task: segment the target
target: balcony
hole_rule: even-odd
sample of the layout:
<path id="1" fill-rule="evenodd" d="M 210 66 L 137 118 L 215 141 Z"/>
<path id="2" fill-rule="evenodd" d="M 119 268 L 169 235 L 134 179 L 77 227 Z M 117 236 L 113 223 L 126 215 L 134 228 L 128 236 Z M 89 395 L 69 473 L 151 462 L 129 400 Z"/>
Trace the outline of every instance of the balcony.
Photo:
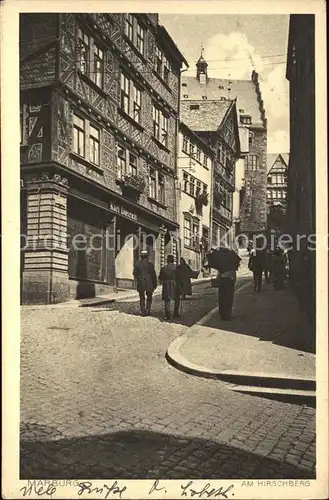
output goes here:
<path id="1" fill-rule="evenodd" d="M 137 201 L 142 193 L 144 192 L 146 186 L 146 182 L 144 177 L 138 174 L 127 174 L 122 177 L 123 178 L 116 180 L 121 187 L 123 195 Z"/>

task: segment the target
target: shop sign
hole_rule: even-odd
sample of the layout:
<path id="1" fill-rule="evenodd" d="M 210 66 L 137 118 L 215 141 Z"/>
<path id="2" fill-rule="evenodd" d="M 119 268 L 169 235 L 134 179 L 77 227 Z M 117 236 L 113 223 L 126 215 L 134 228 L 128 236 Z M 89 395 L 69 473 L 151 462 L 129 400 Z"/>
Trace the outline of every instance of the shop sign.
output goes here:
<path id="1" fill-rule="evenodd" d="M 136 221 L 138 220 L 136 214 L 131 212 L 125 208 L 119 205 L 117 205 L 111 202 L 110 205 L 110 209 L 116 213 L 121 215 L 132 220 Z"/>

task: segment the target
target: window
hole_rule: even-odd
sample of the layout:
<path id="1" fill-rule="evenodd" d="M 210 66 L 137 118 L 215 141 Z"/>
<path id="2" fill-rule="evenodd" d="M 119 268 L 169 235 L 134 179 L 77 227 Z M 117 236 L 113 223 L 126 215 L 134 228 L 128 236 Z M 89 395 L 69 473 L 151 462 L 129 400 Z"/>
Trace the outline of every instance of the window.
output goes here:
<path id="1" fill-rule="evenodd" d="M 192 226 L 191 219 L 184 217 L 184 246 L 187 247 L 191 247 L 192 231 Z"/>
<path id="2" fill-rule="evenodd" d="M 117 144 L 117 178 L 120 179 L 124 177 L 125 175 L 129 174 L 133 175 L 137 175 L 138 169 L 138 160 L 137 156 L 125 148 Z"/>
<path id="3" fill-rule="evenodd" d="M 272 191 L 271 190 L 267 190 L 267 196 L 270 200 L 272 197 Z"/>
<path id="4" fill-rule="evenodd" d="M 155 68 L 158 74 L 159 73 L 161 76 L 162 62 L 162 52 L 157 46 L 155 52 L 156 53 L 155 64 Z"/>
<path id="5" fill-rule="evenodd" d="M 98 165 L 100 164 L 100 131 L 92 125 L 90 125 L 89 134 L 90 148 L 90 161 L 95 164 Z"/>
<path id="6" fill-rule="evenodd" d="M 196 189 L 195 196 L 197 196 L 201 194 L 201 183 L 200 181 L 196 181 Z"/>
<path id="7" fill-rule="evenodd" d="M 204 100 L 207 100 L 207 96 L 202 96 L 203 101 Z"/>
<path id="8" fill-rule="evenodd" d="M 194 159 L 195 150 L 195 148 L 194 144 L 190 143 L 189 152 L 192 158 L 193 157 Z"/>
<path id="9" fill-rule="evenodd" d="M 165 203 L 165 179 L 163 174 L 158 173 L 158 201 L 163 204 Z"/>
<path id="10" fill-rule="evenodd" d="M 218 88 L 222 90 L 224 89 L 224 86 L 220 85 L 219 86 Z"/>
<path id="11" fill-rule="evenodd" d="M 245 167 L 246 171 L 253 171 L 257 170 L 258 166 L 258 159 L 257 155 L 247 155 L 245 158 Z"/>
<path id="12" fill-rule="evenodd" d="M 129 114 L 130 109 L 129 96 L 129 92 L 130 82 L 128 78 L 123 74 L 121 74 L 121 91 L 120 106 L 122 110 L 128 114 Z"/>
<path id="13" fill-rule="evenodd" d="M 135 87 L 133 84 L 133 95 L 134 93 L 133 100 L 133 119 L 138 123 L 140 123 L 141 119 L 141 91 Z"/>
<path id="14" fill-rule="evenodd" d="M 184 134 L 183 139 L 182 151 L 187 153 L 188 151 L 188 145 L 189 141 L 187 135 L 186 137 Z"/>
<path id="15" fill-rule="evenodd" d="M 282 193 L 282 198 L 285 199 L 286 198 L 286 194 L 287 194 L 285 190 L 283 190 Z"/>
<path id="16" fill-rule="evenodd" d="M 150 170 L 150 179 L 149 192 L 149 196 L 154 199 L 156 199 L 156 170 L 152 168 Z"/>
<path id="17" fill-rule="evenodd" d="M 164 175 L 159 172 L 155 169 L 154 168 L 150 168 L 150 175 L 149 196 L 152 198 L 160 202 L 160 203 L 165 204 L 165 179 Z"/>
<path id="18" fill-rule="evenodd" d="M 127 13 L 126 15 L 125 24 L 125 34 L 129 39 L 129 40 L 133 41 L 133 18 L 132 14 Z"/>
<path id="19" fill-rule="evenodd" d="M 137 22 L 137 27 L 136 46 L 137 50 L 142 54 L 144 54 L 144 49 L 145 35 L 145 31 Z"/>
<path id="20" fill-rule="evenodd" d="M 98 46 L 94 45 L 94 68 L 93 79 L 96 84 L 97 85 L 102 88 L 103 84 L 104 62 L 104 57 L 103 52 Z"/>
<path id="21" fill-rule="evenodd" d="M 195 104 L 191 105 L 190 106 L 190 110 L 199 110 L 199 105 L 193 105 Z"/>
<path id="22" fill-rule="evenodd" d="M 186 83 L 182 83 L 182 87 L 187 87 L 187 84 Z"/>
<path id="23" fill-rule="evenodd" d="M 253 133 L 249 131 L 249 135 L 248 140 L 250 146 L 252 145 L 253 141 Z"/>
<path id="24" fill-rule="evenodd" d="M 241 115 L 240 118 L 241 123 L 244 124 L 251 124 L 251 116 L 247 115 Z"/>
<path id="25" fill-rule="evenodd" d="M 121 82 L 120 103 L 120 107 L 122 111 L 123 111 L 136 121 L 137 123 L 141 123 L 141 92 L 135 85 L 133 81 L 128 78 L 125 74 L 121 73 Z"/>
<path id="26" fill-rule="evenodd" d="M 189 188 L 189 193 L 192 197 L 193 196 L 195 195 L 195 178 L 191 176 L 190 175 Z"/>
<path id="27" fill-rule="evenodd" d="M 197 161 L 201 163 L 201 151 L 198 147 L 197 150 L 196 157 Z"/>
<path id="28" fill-rule="evenodd" d="M 157 107 L 153 106 L 153 134 L 156 139 L 162 144 L 166 147 L 168 147 L 168 131 L 169 121 L 167 116 Z"/>
<path id="29" fill-rule="evenodd" d="M 183 191 L 186 192 L 188 191 L 189 177 L 189 175 L 185 172 L 183 172 Z"/>
<path id="30" fill-rule="evenodd" d="M 87 76 L 98 86 L 102 88 L 103 86 L 104 64 L 104 51 L 95 43 L 94 39 L 85 33 L 79 28 L 78 31 L 78 68 L 81 73 Z"/>
<path id="31" fill-rule="evenodd" d="M 125 20 L 125 35 L 134 45 L 141 54 L 144 55 L 145 45 L 145 30 L 142 26 L 132 14 L 127 13 Z"/>
<path id="32" fill-rule="evenodd" d="M 188 94 L 183 94 L 183 98 L 188 98 Z"/>
<path id="33" fill-rule="evenodd" d="M 83 157 L 85 156 L 85 120 L 74 114 L 73 119 L 73 152 Z"/>
<path id="34" fill-rule="evenodd" d="M 126 150 L 118 145 L 117 148 L 117 178 L 121 179 L 126 173 Z"/>
<path id="35" fill-rule="evenodd" d="M 268 184 L 272 184 L 272 176 L 269 176 L 267 180 Z"/>
<path id="36" fill-rule="evenodd" d="M 208 157 L 205 155 L 204 154 L 203 161 L 203 166 L 207 168 Z"/>
<path id="37" fill-rule="evenodd" d="M 169 60 L 167 59 L 162 50 L 158 47 L 156 47 L 155 50 L 155 70 L 164 81 L 165 83 L 169 85 L 170 81 L 170 74 L 171 68 Z"/>
<path id="38" fill-rule="evenodd" d="M 79 69 L 82 73 L 86 75 L 89 74 L 90 52 L 90 41 L 89 36 L 84 33 L 79 28 L 78 33 L 79 55 L 78 63 L 79 65 Z"/>
<path id="39" fill-rule="evenodd" d="M 163 80 L 168 84 L 169 84 L 170 72 L 170 64 L 168 60 L 164 55 L 163 57 Z"/>

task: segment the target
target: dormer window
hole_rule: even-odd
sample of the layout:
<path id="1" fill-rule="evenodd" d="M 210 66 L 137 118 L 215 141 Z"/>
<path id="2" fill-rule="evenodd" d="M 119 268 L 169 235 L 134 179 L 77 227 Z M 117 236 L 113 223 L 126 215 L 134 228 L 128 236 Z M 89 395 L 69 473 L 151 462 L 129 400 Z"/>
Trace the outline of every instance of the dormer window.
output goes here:
<path id="1" fill-rule="evenodd" d="M 187 87 L 187 84 L 186 83 L 182 83 L 182 87 Z"/>
<path id="2" fill-rule="evenodd" d="M 204 100 L 207 100 L 207 96 L 202 96 L 203 101 Z"/>
<path id="3" fill-rule="evenodd" d="M 224 86 L 220 85 L 219 86 L 218 88 L 222 90 L 224 89 Z"/>
<path id="4" fill-rule="evenodd" d="M 188 98 L 188 94 L 183 94 L 183 98 Z"/>
<path id="5" fill-rule="evenodd" d="M 241 124 L 245 124 L 247 125 L 252 123 L 251 120 L 251 116 L 247 115 L 242 115 L 241 114 L 240 119 Z"/>

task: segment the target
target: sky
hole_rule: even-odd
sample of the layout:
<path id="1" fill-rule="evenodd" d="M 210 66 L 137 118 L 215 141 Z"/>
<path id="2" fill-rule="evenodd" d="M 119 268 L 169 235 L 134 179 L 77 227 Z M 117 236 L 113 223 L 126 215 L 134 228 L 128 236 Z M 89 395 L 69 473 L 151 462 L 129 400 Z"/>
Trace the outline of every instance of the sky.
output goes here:
<path id="1" fill-rule="evenodd" d="M 208 77 L 243 79 L 250 79 L 253 68 L 259 73 L 260 87 L 262 93 L 268 124 L 268 153 L 284 153 L 289 152 L 289 91 L 288 82 L 285 77 L 286 66 L 289 20 L 289 15 L 204 15 L 160 14 L 160 22 L 165 27 L 188 62 L 190 67 L 186 75 L 194 76 L 196 71 L 195 64 L 200 55 L 202 44 L 204 48 L 204 56 L 208 63 Z"/>

